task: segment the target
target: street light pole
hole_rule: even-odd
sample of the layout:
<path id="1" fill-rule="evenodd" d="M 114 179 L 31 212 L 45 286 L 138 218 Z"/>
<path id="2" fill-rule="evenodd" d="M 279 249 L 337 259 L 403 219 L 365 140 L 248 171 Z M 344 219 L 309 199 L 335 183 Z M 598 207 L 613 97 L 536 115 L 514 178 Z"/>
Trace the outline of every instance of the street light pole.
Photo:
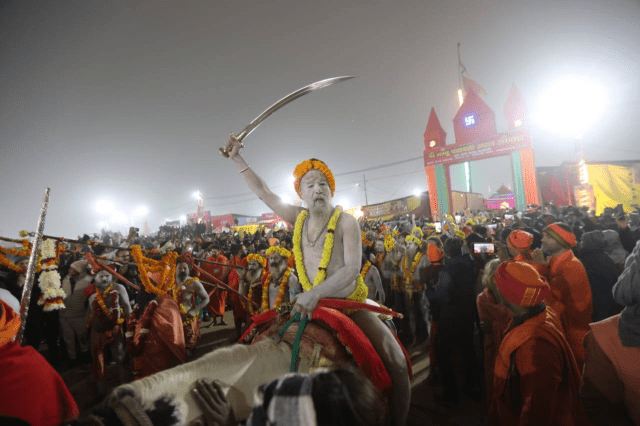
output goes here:
<path id="1" fill-rule="evenodd" d="M 368 206 L 368 199 L 367 192 L 366 181 L 366 177 L 364 173 L 363 175 L 364 186 L 365 196 L 365 206 Z"/>

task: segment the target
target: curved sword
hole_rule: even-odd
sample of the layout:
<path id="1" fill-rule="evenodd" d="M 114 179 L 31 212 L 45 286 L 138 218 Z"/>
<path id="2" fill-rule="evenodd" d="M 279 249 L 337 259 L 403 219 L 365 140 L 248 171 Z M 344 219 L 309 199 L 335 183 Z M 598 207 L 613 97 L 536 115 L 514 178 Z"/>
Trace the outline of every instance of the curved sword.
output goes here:
<path id="1" fill-rule="evenodd" d="M 254 130 L 267 118 L 273 113 L 294 100 L 311 92 L 334 84 L 354 78 L 354 76 L 343 76 L 326 79 L 316 82 L 299 89 L 286 96 L 275 103 L 263 112 L 241 131 L 236 137 L 243 148 L 242 140 Z M 229 157 L 228 151 L 224 148 L 220 148 L 220 151 L 224 157 Z"/>

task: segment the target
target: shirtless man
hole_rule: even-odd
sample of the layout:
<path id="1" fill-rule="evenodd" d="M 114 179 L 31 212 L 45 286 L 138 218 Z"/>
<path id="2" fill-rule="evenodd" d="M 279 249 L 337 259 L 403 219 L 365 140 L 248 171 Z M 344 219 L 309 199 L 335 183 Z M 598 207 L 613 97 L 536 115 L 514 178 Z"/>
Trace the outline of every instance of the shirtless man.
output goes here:
<path id="1" fill-rule="evenodd" d="M 292 314 L 301 313 L 301 319 L 312 316 L 318 301 L 323 298 L 351 298 L 364 303 L 367 290 L 359 275 L 362 252 L 360 226 L 355 218 L 336 209 L 331 203 L 335 190 L 335 182 L 331 172 L 324 163 L 313 159 L 299 164 L 294 171 L 296 191 L 308 207 L 308 210 L 283 202 L 250 167 L 239 153 L 240 143 L 231 135 L 226 148 L 248 186 L 266 205 L 287 222 L 296 224 L 297 231 L 294 235 L 294 253 L 296 257 L 296 267 L 304 292 L 296 297 Z M 404 425 L 407 417 L 411 392 L 407 363 L 402 350 L 389 328 L 372 312 L 360 310 L 350 316 L 368 337 L 384 363 L 392 381 L 393 393 L 390 399 L 389 414 L 393 424 Z M 323 256 L 326 239 L 332 247 L 332 254 Z"/>
<path id="2" fill-rule="evenodd" d="M 375 265 L 370 261 L 368 261 L 366 255 L 363 255 L 362 264 L 361 275 L 368 289 L 368 294 L 367 298 L 373 300 L 377 300 L 384 305 L 385 299 L 385 292 L 383 288 L 381 276 Z M 376 299 L 376 292 L 378 296 Z"/>
<path id="3" fill-rule="evenodd" d="M 246 257 L 248 265 L 244 280 L 240 282 L 240 292 L 256 303 L 258 305 L 251 304 L 245 300 L 243 303 L 249 316 L 247 323 L 249 323 L 251 317 L 260 313 L 262 304 L 262 284 L 266 263 L 266 259 L 258 254 L 250 254 Z"/>
<path id="4" fill-rule="evenodd" d="M 209 302 L 209 297 L 203 286 L 198 279 L 190 276 L 190 267 L 188 263 L 178 260 L 175 272 L 176 300 L 180 308 L 182 316 L 185 338 L 186 348 L 188 352 L 194 349 L 200 336 L 200 330 L 198 314 L 201 310 L 205 308 Z M 198 296 L 201 300 L 200 303 L 196 304 Z"/>
<path id="5" fill-rule="evenodd" d="M 123 285 L 114 282 L 113 277 L 107 270 L 101 269 L 95 275 L 95 290 L 89 297 L 89 304 L 91 312 L 87 325 L 87 330 L 90 334 L 92 344 L 93 364 L 92 362 L 93 378 L 97 381 L 99 394 L 103 395 L 105 390 L 104 379 L 105 370 L 104 357 L 104 351 L 108 344 L 113 358 L 118 365 L 118 371 L 120 383 L 124 383 L 124 370 L 122 364 L 124 353 L 122 338 L 122 329 L 121 325 L 124 321 L 125 317 L 129 317 L 131 313 L 131 308 L 127 292 Z M 82 340 L 86 341 L 86 334 Z"/>
<path id="6" fill-rule="evenodd" d="M 402 269 L 403 273 L 402 280 L 404 290 L 405 304 L 408 308 L 406 317 L 409 319 L 410 329 L 410 341 L 415 335 L 419 342 L 423 342 L 428 335 L 428 308 L 424 293 L 427 273 L 427 269 L 430 264 L 428 257 L 421 250 L 422 240 L 412 234 L 406 237 L 406 251 L 402 263 Z"/>
<path id="7" fill-rule="evenodd" d="M 269 264 L 269 272 L 265 282 L 269 282 L 268 290 L 269 294 L 269 306 L 263 309 L 265 311 L 279 306 L 283 303 L 287 303 L 295 298 L 302 290 L 297 278 L 291 271 L 287 264 L 288 259 L 292 255 L 289 251 L 279 246 L 273 246 L 266 250 Z M 279 295 L 282 291 L 282 296 Z"/>

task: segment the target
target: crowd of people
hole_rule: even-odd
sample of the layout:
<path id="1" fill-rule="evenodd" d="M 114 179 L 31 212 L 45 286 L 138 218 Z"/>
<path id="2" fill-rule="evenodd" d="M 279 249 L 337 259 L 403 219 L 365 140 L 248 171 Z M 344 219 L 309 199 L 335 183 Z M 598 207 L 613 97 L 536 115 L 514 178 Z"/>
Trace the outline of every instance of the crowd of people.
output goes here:
<path id="1" fill-rule="evenodd" d="M 297 171 L 296 190 L 310 207 L 308 217 L 278 204 L 237 152 L 233 157 L 247 183 L 271 208 L 295 227 L 260 229 L 254 233 L 209 233 L 204 226 L 164 227 L 154 236 L 139 236 L 134 228 L 126 237 L 107 231 L 66 243 L 57 263 L 66 309 L 46 311 L 39 303 L 43 290 L 35 283 L 26 322 L 24 346 L 11 341 L 21 320 L 17 314 L 25 283 L 27 258 L 5 255 L 14 267 L 0 266 L 1 307 L 0 344 L 1 387 L 15 395 L 0 402 L 0 415 L 38 424 L 56 424 L 78 417 L 78 408 L 54 368 L 61 370 L 90 362 L 98 391 L 104 396 L 105 356 L 118 363 L 121 383 L 127 365 L 137 380 L 194 359 L 202 323 L 224 324 L 225 311 L 232 308 L 237 338 L 251 325 L 254 316 L 291 302 L 293 314 L 311 318 L 319 300 L 330 296 L 364 302 L 367 298 L 404 315 L 384 324 L 372 312 L 358 311 L 349 315 L 368 336 L 387 369 L 395 390 L 388 403 L 392 418 L 402 425 L 406 418 L 410 393 L 403 351 L 396 350 L 395 333 L 405 348 L 416 347 L 429 353 L 429 384 L 442 390 L 433 403 L 454 411 L 465 397 L 488 406 L 489 424 L 640 424 L 640 374 L 640 209 L 627 214 L 619 207 L 597 216 L 583 207 L 530 206 L 524 211 L 463 211 L 436 223 L 429 217 L 401 216 L 384 220 L 349 219 L 330 204 L 332 174 L 323 163 L 309 159 L 305 170 Z M 218 385 L 198 382 L 195 393 L 207 419 L 232 418 Z M 39 386 L 49 386 L 59 405 L 31 411 L 25 385 L 15 386 L 17 379 L 32 384 L 35 373 L 44 378 Z M 374 411 L 368 412 L 365 402 L 342 404 L 360 424 L 377 424 L 381 397 L 374 388 L 369 399 Z M 345 395 L 357 395 L 358 375 L 349 369 L 312 377 L 318 390 L 344 377 Z M 323 248 L 330 237 L 342 260 L 325 259 Z M 311 386 L 303 375 L 282 379 L 303 388 Z M 284 383 L 262 386 L 270 401 Z M 263 395 L 262 415 L 273 416 Z M 321 408 L 324 393 L 317 393 L 314 403 Z M 46 343 L 46 362 L 37 352 Z M 330 411 L 317 408 L 318 418 Z"/>

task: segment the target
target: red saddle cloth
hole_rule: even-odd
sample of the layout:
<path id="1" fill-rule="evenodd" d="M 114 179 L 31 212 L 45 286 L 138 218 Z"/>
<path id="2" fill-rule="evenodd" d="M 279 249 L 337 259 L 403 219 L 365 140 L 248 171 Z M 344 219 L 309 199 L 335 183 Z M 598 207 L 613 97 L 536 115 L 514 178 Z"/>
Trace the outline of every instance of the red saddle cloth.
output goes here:
<path id="1" fill-rule="evenodd" d="M 380 357 L 367 337 L 352 319 L 336 309 L 319 306 L 314 310 L 312 321 L 306 326 L 301 340 L 299 353 L 311 359 L 319 344 L 322 348 L 319 355 L 337 363 L 350 360 L 350 354 L 362 373 L 376 386 L 383 396 L 389 396 L 391 392 L 391 379 Z M 254 344 L 266 338 L 274 338 L 285 323 L 277 321 L 277 311 L 273 309 L 262 314 L 252 317 L 253 323 L 240 339 L 239 343 L 249 343 Z M 299 323 L 294 322 L 280 338 L 291 343 L 296 337 Z M 396 337 L 398 343 L 402 349 L 406 359 L 410 378 L 412 378 L 412 367 L 410 359 L 404 347 Z"/>

